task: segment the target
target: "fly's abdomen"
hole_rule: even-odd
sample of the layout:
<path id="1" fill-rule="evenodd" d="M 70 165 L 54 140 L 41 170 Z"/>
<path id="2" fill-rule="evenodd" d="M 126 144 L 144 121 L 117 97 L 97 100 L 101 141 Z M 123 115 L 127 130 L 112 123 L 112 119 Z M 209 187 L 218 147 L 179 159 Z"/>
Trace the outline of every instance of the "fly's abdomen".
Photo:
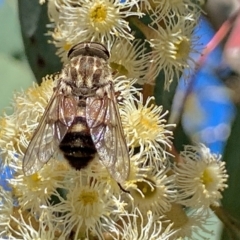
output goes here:
<path id="1" fill-rule="evenodd" d="M 68 161 L 71 166 L 78 170 L 87 166 L 90 161 L 94 158 L 96 151 L 96 149 L 91 137 L 89 130 L 87 126 L 85 116 L 77 116 L 74 121 L 74 122 L 61 142 L 59 146 L 60 150 L 63 152 L 64 156 Z"/>

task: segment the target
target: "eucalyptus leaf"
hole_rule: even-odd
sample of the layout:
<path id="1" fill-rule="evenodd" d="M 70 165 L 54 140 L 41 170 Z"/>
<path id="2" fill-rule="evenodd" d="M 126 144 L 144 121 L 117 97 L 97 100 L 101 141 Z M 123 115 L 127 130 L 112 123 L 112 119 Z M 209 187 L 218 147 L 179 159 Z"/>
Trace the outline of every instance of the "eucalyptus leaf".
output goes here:
<path id="1" fill-rule="evenodd" d="M 223 198 L 222 202 L 224 207 L 231 215 L 232 216 L 237 219 L 240 220 L 240 182 L 239 178 L 240 172 L 240 143 L 239 139 L 240 133 L 240 106 L 238 106 L 237 113 L 232 129 L 232 131 L 226 146 L 225 151 L 223 158 L 224 161 L 226 161 L 226 166 L 229 176 L 228 184 L 228 188 L 224 191 Z M 231 239 L 227 233 L 226 229 L 225 229 L 222 236 L 222 240 L 227 240 Z M 234 240 L 238 239 L 240 239 L 235 237 Z"/>
<path id="2" fill-rule="evenodd" d="M 47 4 L 42 5 L 41 6 L 37 0 L 19 0 L 18 2 L 19 18 L 21 26 L 21 31 L 26 54 L 31 68 L 33 72 L 38 83 L 40 83 L 42 78 L 48 74 L 51 74 L 60 70 L 62 66 L 58 56 L 56 56 L 56 49 L 54 45 L 48 43 L 50 37 L 45 35 L 48 30 L 46 26 L 49 22 L 47 12 Z"/>

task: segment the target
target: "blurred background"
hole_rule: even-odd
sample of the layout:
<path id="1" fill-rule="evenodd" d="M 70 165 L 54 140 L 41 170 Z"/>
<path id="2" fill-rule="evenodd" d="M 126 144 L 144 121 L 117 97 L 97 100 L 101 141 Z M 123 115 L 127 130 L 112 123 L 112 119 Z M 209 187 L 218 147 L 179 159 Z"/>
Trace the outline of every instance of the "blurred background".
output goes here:
<path id="1" fill-rule="evenodd" d="M 9 105 L 11 101 L 14 91 L 19 91 L 31 85 L 34 80 L 34 77 L 29 66 L 25 56 L 21 35 L 19 24 L 17 6 L 17 0 L 0 0 L 0 65 L 0 74 L 1 78 L 0 97 L 0 109 L 2 114 L 3 109 Z"/>

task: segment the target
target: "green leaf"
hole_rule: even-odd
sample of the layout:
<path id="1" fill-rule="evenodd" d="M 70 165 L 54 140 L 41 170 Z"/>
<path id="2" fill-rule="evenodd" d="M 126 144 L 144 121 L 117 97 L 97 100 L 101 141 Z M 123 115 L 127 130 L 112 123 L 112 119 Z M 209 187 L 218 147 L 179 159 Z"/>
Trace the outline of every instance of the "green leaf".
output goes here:
<path id="1" fill-rule="evenodd" d="M 1 115 L 4 108 L 7 113 L 10 113 L 11 111 L 9 108 L 5 109 L 9 104 L 10 103 L 13 96 L 14 91 L 20 91 L 20 89 L 24 89 L 32 85 L 32 84 L 34 77 L 33 77 L 31 72 L 30 72 L 28 64 L 26 62 L 22 62 L 17 60 L 6 54 L 0 54 L 0 67 L 2 86 L 0 89 L 0 99 L 1 97 L 0 105 Z"/>
<path id="2" fill-rule="evenodd" d="M 226 161 L 226 166 L 228 174 L 229 174 L 228 187 L 224 192 L 222 202 L 225 209 L 235 218 L 239 220 L 240 220 L 240 164 L 240 108 L 238 105 L 237 113 L 232 129 L 231 134 L 228 140 L 223 157 L 223 160 Z M 222 240 L 226 240 L 231 239 L 228 235 L 225 229 L 222 236 Z M 237 239 L 239 238 L 233 238 L 235 239 L 233 240 Z"/>
<path id="3" fill-rule="evenodd" d="M 175 92 L 178 84 L 178 80 L 175 78 L 171 84 L 169 90 L 164 89 L 164 80 L 165 78 L 163 72 L 162 73 L 161 71 L 156 80 L 156 83 L 154 95 L 156 100 L 156 104 L 158 105 L 162 105 L 165 112 L 167 109 L 170 113 Z M 174 146 L 178 152 L 182 151 L 184 146 L 185 145 L 190 144 L 190 140 L 184 132 L 181 122 L 179 122 L 175 129 L 173 129 L 174 136 L 173 143 Z M 169 116 L 171 114 L 168 114 L 168 118 Z"/>
<path id="4" fill-rule="evenodd" d="M 58 56 L 55 55 L 56 49 L 54 45 L 47 42 L 52 39 L 48 36 L 46 36 L 47 29 L 46 24 L 50 24 L 49 23 L 47 12 L 47 4 L 40 5 L 38 1 L 30 0 L 19 0 L 18 2 L 19 18 L 21 26 L 21 31 L 26 54 L 31 68 L 35 76 L 36 80 L 40 83 L 42 78 L 48 74 L 60 71 L 62 66 Z"/>

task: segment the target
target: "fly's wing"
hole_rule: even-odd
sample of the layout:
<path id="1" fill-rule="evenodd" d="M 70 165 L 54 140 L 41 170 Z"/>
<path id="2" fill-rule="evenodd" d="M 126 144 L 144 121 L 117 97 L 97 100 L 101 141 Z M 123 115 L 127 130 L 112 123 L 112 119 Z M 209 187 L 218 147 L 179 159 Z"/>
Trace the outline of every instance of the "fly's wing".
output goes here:
<path id="1" fill-rule="evenodd" d="M 70 96 L 64 96 L 59 90 L 60 84 L 59 84 L 48 104 L 37 128 L 29 144 L 24 157 L 23 162 L 23 171 L 25 175 L 31 175 L 41 169 L 44 164 L 48 162 L 48 161 L 56 150 L 58 148 L 59 144 L 67 132 L 70 126 L 71 126 L 76 115 L 77 107 L 77 102 L 75 98 Z"/>
<path id="2" fill-rule="evenodd" d="M 109 171 L 112 177 L 119 183 L 120 183 L 127 179 L 129 172 L 129 154 L 124 135 L 117 103 L 112 84 L 110 82 L 108 91 L 103 98 L 95 97 L 91 97 L 87 98 L 86 103 L 86 118 L 87 124 L 90 129 L 90 133 L 100 158 L 104 165 Z"/>

